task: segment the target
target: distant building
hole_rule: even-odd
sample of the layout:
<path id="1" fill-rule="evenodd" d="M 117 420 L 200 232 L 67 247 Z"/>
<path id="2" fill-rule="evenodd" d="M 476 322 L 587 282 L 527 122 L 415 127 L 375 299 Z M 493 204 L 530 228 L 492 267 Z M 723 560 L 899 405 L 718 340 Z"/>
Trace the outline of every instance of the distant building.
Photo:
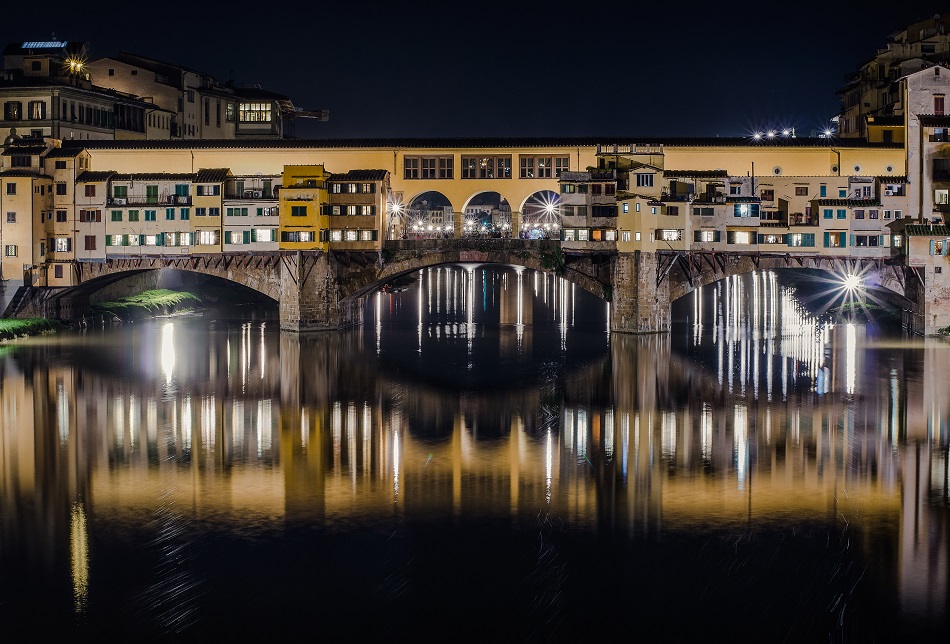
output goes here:
<path id="1" fill-rule="evenodd" d="M 904 109 L 899 79 L 925 68 L 950 62 L 950 15 L 936 15 L 914 23 L 888 36 L 886 46 L 878 50 L 874 56 L 862 63 L 855 76 L 837 92 L 843 108 L 839 116 L 837 136 L 845 138 L 873 138 L 875 126 L 878 130 L 881 142 L 901 142 L 893 137 L 899 135 Z"/>
<path id="2" fill-rule="evenodd" d="M 209 74 L 181 66 L 126 52 L 121 52 L 115 57 L 100 58 L 87 64 L 86 68 L 93 82 L 118 91 L 145 97 L 172 116 L 170 131 L 171 138 L 182 139 L 289 138 L 293 136 L 296 118 L 308 118 L 324 121 L 329 117 L 326 111 L 307 111 L 295 107 L 289 97 L 255 86 L 242 86 L 231 82 L 221 83 Z"/>
<path id="3" fill-rule="evenodd" d="M 170 123 L 173 114 L 150 102 L 132 95 L 98 86 L 92 82 L 85 60 L 86 52 L 84 43 L 57 41 L 34 41 L 8 44 L 3 53 L 3 71 L 0 77 L 0 103 L 3 107 L 0 122 L 0 131 L 35 137 L 50 137 L 61 140 L 123 139 L 169 138 L 168 130 L 157 125 L 150 127 L 151 123 Z"/>

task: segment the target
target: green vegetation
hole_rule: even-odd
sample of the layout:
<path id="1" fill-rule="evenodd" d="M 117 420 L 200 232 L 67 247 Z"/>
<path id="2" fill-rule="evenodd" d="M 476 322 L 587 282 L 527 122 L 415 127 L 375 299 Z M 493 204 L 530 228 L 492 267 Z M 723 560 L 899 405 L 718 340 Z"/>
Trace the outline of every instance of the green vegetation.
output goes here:
<path id="1" fill-rule="evenodd" d="M 113 315 L 121 319 L 143 318 L 162 314 L 187 312 L 202 304 L 202 299 L 194 293 L 164 289 L 147 291 L 115 301 L 95 303 L 91 307 L 94 316 L 104 313 Z"/>
<path id="2" fill-rule="evenodd" d="M 541 264 L 544 269 L 551 271 L 558 275 L 564 275 L 566 268 L 564 257 L 560 246 L 556 246 L 551 252 L 543 251 L 540 256 Z"/>
<path id="3" fill-rule="evenodd" d="M 8 340 L 23 337 L 53 333 L 62 328 L 64 324 L 57 320 L 51 320 L 43 318 L 27 318 L 25 319 L 0 319 L 0 340 Z"/>
<path id="4" fill-rule="evenodd" d="M 847 302 L 835 307 L 830 308 L 827 312 L 828 316 L 839 319 L 858 320 L 866 321 L 872 319 L 879 321 L 891 321 L 900 320 L 901 313 L 892 307 L 881 306 L 877 304 L 869 302 Z"/>

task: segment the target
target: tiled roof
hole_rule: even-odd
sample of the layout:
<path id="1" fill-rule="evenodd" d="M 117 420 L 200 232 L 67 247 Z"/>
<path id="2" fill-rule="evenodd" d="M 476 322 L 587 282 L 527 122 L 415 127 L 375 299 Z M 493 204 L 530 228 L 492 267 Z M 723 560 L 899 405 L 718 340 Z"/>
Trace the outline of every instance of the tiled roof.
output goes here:
<path id="1" fill-rule="evenodd" d="M 364 170 L 351 170 L 345 173 L 339 174 L 331 174 L 330 181 L 380 181 L 385 179 L 388 173 L 388 170 L 375 170 L 368 169 Z"/>
<path id="2" fill-rule="evenodd" d="M 649 138 L 596 136 L 598 137 L 472 137 L 446 138 L 350 138 L 328 139 L 211 139 L 197 140 L 104 140 L 64 141 L 63 146 L 85 147 L 89 149 L 243 149 L 266 148 L 356 148 L 411 149 L 545 147 L 595 147 L 599 145 L 662 145 L 670 147 L 814 147 L 898 149 L 903 148 L 901 143 L 870 143 L 863 139 L 835 139 L 801 138 L 754 142 L 744 137 L 655 137 Z"/>
<path id="3" fill-rule="evenodd" d="M 950 115 L 919 115 L 920 124 L 925 127 L 950 127 Z"/>
<path id="4" fill-rule="evenodd" d="M 127 173 L 125 174 L 115 174 L 112 178 L 113 181 L 152 181 L 175 180 L 181 180 L 190 181 L 194 180 L 195 175 L 191 173 Z"/>
<path id="5" fill-rule="evenodd" d="M 670 178 L 695 178 L 699 179 L 716 178 L 725 178 L 728 176 L 726 170 L 716 169 L 718 170 L 666 170 L 664 173 L 665 177 Z"/>
<path id="6" fill-rule="evenodd" d="M 199 169 L 195 176 L 195 183 L 220 183 L 225 181 L 230 172 L 229 168 L 202 168 L 204 169 Z"/>
<path id="7" fill-rule="evenodd" d="M 12 146 L 3 151 L 3 156 L 24 155 L 41 155 L 48 149 L 44 146 Z"/>
<path id="8" fill-rule="evenodd" d="M 116 171 L 110 170 L 106 171 L 86 171 L 82 172 L 77 176 L 76 181 L 77 183 L 86 182 L 100 182 L 109 180 L 112 176 L 116 174 Z"/>
<path id="9" fill-rule="evenodd" d="M 950 236 L 950 226 L 944 225 L 914 224 L 908 224 L 905 228 L 906 233 L 910 236 Z"/>
<path id="10" fill-rule="evenodd" d="M 758 197 L 750 196 L 726 196 L 726 203 L 758 203 L 762 200 Z"/>
<path id="11" fill-rule="evenodd" d="M 77 148 L 60 148 L 59 147 L 50 149 L 45 156 L 45 158 L 69 158 L 77 156 L 82 150 Z"/>
<path id="12" fill-rule="evenodd" d="M 907 176 L 905 175 L 886 175 L 876 177 L 881 183 L 890 184 L 903 184 L 908 183 Z"/>
<path id="13" fill-rule="evenodd" d="M 47 175 L 32 171 L 20 169 L 10 169 L 0 172 L 0 176 L 7 177 L 26 177 L 47 178 L 51 178 Z"/>
<path id="14" fill-rule="evenodd" d="M 828 198 L 826 199 L 818 199 L 816 203 L 820 206 L 840 206 L 861 208 L 862 207 L 876 207 L 881 206 L 881 202 L 879 200 L 871 199 L 840 199 Z"/>

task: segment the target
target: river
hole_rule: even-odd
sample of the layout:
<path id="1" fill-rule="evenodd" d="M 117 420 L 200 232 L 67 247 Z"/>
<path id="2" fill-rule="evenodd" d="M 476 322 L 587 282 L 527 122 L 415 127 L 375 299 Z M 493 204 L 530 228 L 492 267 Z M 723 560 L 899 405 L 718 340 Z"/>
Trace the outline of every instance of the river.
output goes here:
<path id="1" fill-rule="evenodd" d="M 0 622 L 8 633 L 60 631 L 73 636 L 304 636 L 363 641 L 381 636 L 443 641 L 494 638 L 546 641 L 593 637 L 783 641 L 946 641 L 948 634 L 948 449 L 950 342 L 911 336 L 886 324 L 823 322 L 781 274 L 763 272 L 725 280 L 675 302 L 671 334 L 641 336 L 608 333 L 608 304 L 561 279 L 528 270 L 467 264 L 425 270 L 403 289 L 369 297 L 363 327 L 339 333 L 300 336 L 280 332 L 273 312 L 169 318 L 23 340 L 0 347 Z"/>

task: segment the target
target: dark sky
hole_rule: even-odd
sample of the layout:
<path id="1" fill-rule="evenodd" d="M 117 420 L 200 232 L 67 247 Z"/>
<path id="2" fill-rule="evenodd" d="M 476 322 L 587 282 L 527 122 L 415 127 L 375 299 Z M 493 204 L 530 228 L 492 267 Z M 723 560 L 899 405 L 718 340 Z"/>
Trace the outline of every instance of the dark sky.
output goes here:
<path id="1" fill-rule="evenodd" d="M 589 2 L 393 2 L 382 5 L 359 1 L 303 2 L 154 3 L 101 0 L 93 3 L 6 2 L 0 18 L 3 43 L 51 38 L 87 41 L 93 58 L 126 50 L 205 71 L 222 81 L 232 78 L 289 95 L 298 107 L 330 110 L 328 123 L 304 122 L 298 127 L 298 137 L 509 136 L 744 136 L 759 128 L 794 126 L 801 136 L 823 127 L 839 109 L 835 89 L 897 29 L 947 8 L 931 2 L 893 2 L 883 11 L 866 2 L 728 3 L 636 2 L 632 0 Z"/>

